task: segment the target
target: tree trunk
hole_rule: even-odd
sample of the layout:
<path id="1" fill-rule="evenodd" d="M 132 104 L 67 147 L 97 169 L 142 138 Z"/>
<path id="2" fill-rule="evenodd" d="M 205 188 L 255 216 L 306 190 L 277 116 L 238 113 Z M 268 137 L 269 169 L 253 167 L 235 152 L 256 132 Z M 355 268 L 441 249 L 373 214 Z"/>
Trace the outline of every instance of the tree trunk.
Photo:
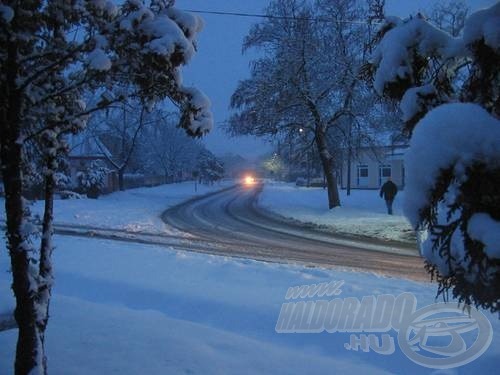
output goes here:
<path id="1" fill-rule="evenodd" d="M 1 170 L 5 193 L 6 231 L 7 246 L 11 261 L 12 281 L 12 288 L 16 301 L 16 306 L 14 314 L 18 329 L 18 339 L 16 348 L 15 369 L 15 374 L 22 375 L 30 373 L 36 369 L 43 370 L 43 348 L 40 344 L 39 335 L 39 329 L 36 324 L 37 308 L 35 297 L 38 287 L 30 259 L 30 254 L 33 249 L 28 239 L 29 233 L 29 226 L 26 221 L 27 214 L 24 208 L 22 193 L 23 189 L 22 176 L 22 144 L 18 141 L 20 137 L 20 120 L 22 94 L 17 91 L 16 79 L 18 75 L 17 56 L 17 44 L 9 43 L 7 49 L 7 61 L 1 72 L 7 76 L 7 83 L 0 93 L 0 100 L 8 105 L 3 105 L 0 114 L 0 148 Z"/>
<path id="2" fill-rule="evenodd" d="M 124 185 L 124 168 L 120 168 L 119 170 L 118 168 L 118 177 L 119 189 L 120 191 L 124 191 L 125 190 Z"/>
<path id="3" fill-rule="evenodd" d="M 49 157 L 47 161 L 47 169 L 49 173 L 45 178 L 45 201 L 44 214 L 42 226 L 42 237 L 40 250 L 39 283 L 37 298 L 38 309 L 39 315 L 37 320 L 37 324 L 39 328 L 39 338 L 41 347 L 43 354 L 42 358 L 44 373 L 47 373 L 47 361 L 45 355 L 45 331 L 48 323 L 50 299 L 53 282 L 53 272 L 51 259 L 53 248 L 52 244 L 53 226 L 53 203 L 55 184 L 52 172 L 54 169 L 55 158 Z"/>
<path id="4" fill-rule="evenodd" d="M 314 119 L 315 127 L 315 136 L 314 140 L 317 146 L 326 182 L 328 195 L 328 200 L 329 210 L 340 205 L 340 201 L 336 177 L 334 173 L 334 161 L 328 149 L 327 137 L 325 127 L 316 103 L 307 98 L 306 103 Z"/>
<path id="5" fill-rule="evenodd" d="M 33 286 L 30 280 L 30 266 L 29 251 L 33 249 L 27 249 L 26 235 L 23 230 L 25 222 L 23 206 L 23 199 L 21 195 L 22 187 L 20 167 L 21 163 L 21 146 L 13 142 L 8 146 L 3 143 L 2 148 L 3 176 L 5 192 L 5 207 L 7 219 L 7 243 L 10 256 L 13 282 L 12 287 L 16 300 L 15 318 L 18 326 L 18 338 L 16 350 L 15 369 L 15 374 L 27 374 L 38 365 L 42 365 L 39 360 L 43 355 L 43 350 L 40 346 L 38 328 L 36 324 L 36 303 L 33 294 Z"/>
<path id="6" fill-rule="evenodd" d="M 11 103 L 15 106 L 9 108 L 11 113 L 1 116 L 8 121 L 2 123 L 1 144 L 2 174 L 5 193 L 5 205 L 7 232 L 7 245 L 11 261 L 12 279 L 13 279 L 12 288 L 16 301 L 16 308 L 14 314 L 18 329 L 18 339 L 16 348 L 15 369 L 15 375 L 28 374 L 35 368 L 42 365 L 43 349 L 40 345 L 38 328 L 36 324 L 36 303 L 33 290 L 36 286 L 32 285 L 32 279 L 29 255 L 31 251 L 31 246 L 27 240 L 25 215 L 22 194 L 23 187 L 21 174 L 22 146 L 16 142 L 19 137 L 19 121 L 15 112 L 16 103 Z"/>
<path id="7" fill-rule="evenodd" d="M 326 179 L 328 198 L 329 209 L 340 206 L 340 202 L 336 178 L 334 172 L 334 164 L 333 159 L 328 149 L 327 141 L 326 140 L 326 136 L 318 125 L 315 136 L 315 141 L 318 148 L 319 154 L 323 169 L 324 175 Z"/>
<path id="8" fill-rule="evenodd" d="M 351 169 L 352 153 L 352 149 L 350 143 L 348 147 L 347 167 L 347 181 L 346 186 L 347 196 L 350 196 L 351 192 L 351 173 L 352 173 Z"/>
<path id="9" fill-rule="evenodd" d="M 311 176 L 312 160 L 312 150 L 310 151 L 308 150 L 306 154 L 307 158 L 307 187 L 310 187 Z"/>

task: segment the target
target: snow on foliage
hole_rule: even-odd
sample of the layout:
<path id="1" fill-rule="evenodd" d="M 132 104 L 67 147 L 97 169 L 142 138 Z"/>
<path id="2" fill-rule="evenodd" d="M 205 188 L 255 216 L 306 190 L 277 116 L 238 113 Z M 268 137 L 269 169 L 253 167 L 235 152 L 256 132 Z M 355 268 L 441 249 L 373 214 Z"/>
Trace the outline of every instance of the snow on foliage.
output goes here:
<path id="1" fill-rule="evenodd" d="M 88 59 L 89 63 L 89 67 L 92 69 L 103 71 L 109 70 L 111 67 L 111 61 L 102 49 L 98 48 L 97 48 L 90 53 L 89 54 Z"/>
<path id="2" fill-rule="evenodd" d="M 424 105 L 426 104 L 424 99 L 427 97 L 434 97 L 436 93 L 435 87 L 431 84 L 427 85 L 416 87 L 410 89 L 404 94 L 400 104 L 400 108 L 402 112 L 402 120 L 406 122 L 412 119 L 417 114 L 425 110 L 426 106 Z"/>
<path id="3" fill-rule="evenodd" d="M 210 110 L 211 104 L 210 100 L 204 93 L 197 89 L 193 87 L 183 87 L 182 91 L 183 90 L 187 95 L 189 99 L 189 105 L 193 108 L 189 113 L 189 123 L 191 124 L 190 128 L 194 134 L 203 134 L 211 130 L 213 126 L 213 116 Z"/>
<path id="4" fill-rule="evenodd" d="M 405 212 L 413 226 L 420 232 L 420 247 L 429 271 L 440 283 L 439 293 L 447 293 L 451 288 L 453 297 L 458 297 L 460 301 L 500 312 L 500 272 L 498 238 L 500 222 L 500 122 L 498 118 L 500 114 L 500 2 L 491 7 L 474 13 L 466 20 L 462 36 L 455 38 L 435 28 L 420 16 L 402 21 L 391 22 L 381 30 L 381 39 L 373 60 L 375 68 L 374 86 L 379 93 L 400 101 L 406 132 L 412 136 L 406 158 L 407 178 Z"/>
<path id="5" fill-rule="evenodd" d="M 464 41 L 467 45 L 471 44 L 482 39 L 484 40 L 485 44 L 494 49 L 499 50 L 500 48 L 500 2 L 490 8 L 481 10 L 471 15 L 467 20 L 464 27 L 463 37 Z"/>
<path id="6" fill-rule="evenodd" d="M 489 258 L 500 259 L 500 222 L 496 221 L 489 215 L 485 213 L 480 213 L 473 215 L 469 221 L 467 232 L 472 239 L 482 242 L 484 245 L 484 252 Z"/>
<path id="7" fill-rule="evenodd" d="M 118 8 L 112 0 L 90 0 L 91 3 L 95 8 L 97 10 L 102 14 L 106 14 L 110 17 L 115 17 L 118 13 Z"/>
<path id="8" fill-rule="evenodd" d="M 497 189 L 494 181 L 484 182 L 484 175 L 489 172 L 494 175 L 500 168 L 500 121 L 492 116 L 479 105 L 468 103 L 442 104 L 428 113 L 416 126 L 405 160 L 408 176 L 404 206 L 405 214 L 415 228 L 421 231 L 420 246 L 422 256 L 437 269 L 441 277 L 454 277 L 460 280 L 465 280 L 476 288 L 480 285 L 495 283 L 498 277 L 498 266 L 489 263 L 485 256 L 492 260 L 500 258 L 500 222 L 481 210 L 495 211 L 495 195 L 490 189 Z M 484 296 L 477 293 L 476 302 L 484 303 Z"/>
<path id="9" fill-rule="evenodd" d="M 184 62 L 188 62 L 195 53 L 195 48 L 194 44 L 196 36 L 202 29 L 203 23 L 199 17 L 179 10 L 174 8 L 170 8 L 165 12 L 155 15 L 152 11 L 139 1 L 130 1 L 129 3 L 135 8 L 120 21 L 120 29 L 127 31 L 140 33 L 148 42 L 145 47 L 147 52 L 148 49 L 153 52 L 160 55 L 169 56 L 177 52 L 182 52 L 184 58 Z"/>
<path id="10" fill-rule="evenodd" d="M 434 246 L 436 238 L 428 230 L 420 232 L 419 237 L 421 255 L 431 264 L 436 267 L 442 277 L 447 277 L 452 275 L 453 271 L 460 267 L 468 268 L 469 264 L 465 255 L 462 232 L 458 231 L 453 232 L 450 241 L 450 259 L 439 254 L 439 251 L 435 250 Z M 442 218 L 445 211 L 441 206 L 440 214 L 441 218 Z"/>
<path id="11" fill-rule="evenodd" d="M 167 10 L 168 16 L 176 22 L 180 26 L 183 31 L 185 35 L 190 41 L 194 41 L 195 36 L 203 29 L 204 23 L 202 19 L 194 14 L 188 13 L 172 7 Z"/>
<path id="12" fill-rule="evenodd" d="M 200 18 L 172 7 L 165 8 L 156 13 L 141 2 L 136 0 L 129 0 L 124 5 L 124 11 L 116 20 L 118 28 L 121 32 L 119 40 L 123 47 L 125 53 L 139 54 L 144 61 L 148 61 L 159 67 L 171 67 L 169 73 L 153 74 L 147 77 L 140 77 L 139 83 L 143 86 L 148 98 L 147 103 L 158 101 L 158 95 L 149 87 L 156 87 L 159 83 L 168 81 L 178 89 L 174 97 L 181 105 L 183 112 L 181 119 L 181 125 L 190 135 L 200 136 L 206 133 L 212 128 L 213 124 L 209 100 L 197 100 L 197 97 L 205 97 L 196 90 L 183 86 L 179 67 L 189 62 L 196 50 L 196 36 L 202 30 L 203 24 Z"/>
<path id="13" fill-rule="evenodd" d="M 417 226 L 419 222 L 419 213 L 426 205 L 429 199 L 429 195 L 441 171 L 448 168 L 453 168 L 456 179 L 460 181 L 464 179 L 467 167 L 476 162 L 482 162 L 494 169 L 500 167 L 500 122 L 478 105 L 467 103 L 453 103 L 439 106 L 430 112 L 419 122 L 410 141 L 410 147 L 405 157 L 405 165 L 408 171 L 406 192 L 405 213 L 413 225 Z"/>
<path id="14" fill-rule="evenodd" d="M 101 162 L 97 161 L 93 161 L 85 170 L 77 173 L 77 177 L 79 188 L 82 192 L 86 193 L 90 198 L 97 198 L 105 186 L 105 180 L 109 171 L 103 166 Z"/>
<path id="15" fill-rule="evenodd" d="M 154 52 L 161 55 L 171 55 L 178 49 L 183 50 L 188 61 L 194 53 L 193 45 L 184 36 L 183 32 L 175 22 L 168 17 L 163 15 L 161 15 L 153 19 L 149 19 L 144 22 L 141 28 L 147 36 L 153 38 L 146 46 Z"/>
<path id="16" fill-rule="evenodd" d="M 12 8 L 9 6 L 2 4 L 0 4 L 0 15 L 3 20 L 8 23 L 12 20 L 14 16 L 14 12 Z"/>
<path id="17" fill-rule="evenodd" d="M 374 82 L 374 87 L 377 92 L 382 95 L 386 90 L 388 85 L 400 81 L 406 81 L 411 84 L 413 84 L 414 69 L 413 65 L 414 55 L 414 51 L 421 55 L 429 56 L 438 55 L 448 57 L 456 55 L 461 49 L 461 43 L 445 32 L 436 28 L 420 17 L 416 17 L 405 22 L 401 21 L 397 22 L 397 26 L 387 32 L 372 56 L 372 61 L 377 67 Z M 390 21 L 394 24 L 394 20 Z"/>
<path id="18" fill-rule="evenodd" d="M 133 29 L 145 19 L 153 19 L 154 15 L 149 9 L 139 2 L 129 1 L 130 6 L 137 8 L 132 11 L 123 18 L 120 22 L 120 29 L 128 31 L 133 31 Z"/>

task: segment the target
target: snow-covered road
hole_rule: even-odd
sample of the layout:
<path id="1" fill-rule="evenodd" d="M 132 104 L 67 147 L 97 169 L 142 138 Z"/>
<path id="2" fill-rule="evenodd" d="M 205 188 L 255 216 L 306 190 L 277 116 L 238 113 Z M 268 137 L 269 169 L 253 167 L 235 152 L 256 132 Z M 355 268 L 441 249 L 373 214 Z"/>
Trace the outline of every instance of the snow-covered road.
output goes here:
<path id="1" fill-rule="evenodd" d="M 290 220 L 257 206 L 257 199 L 261 191 L 261 186 L 245 187 L 228 184 L 200 191 L 194 195 L 190 185 L 180 184 L 149 189 L 139 189 L 116 193 L 98 200 L 57 201 L 58 214 L 56 218 L 55 228 L 56 234 L 165 246 L 197 252 L 282 263 L 293 263 L 311 266 L 332 267 L 370 271 L 381 274 L 428 281 L 428 277 L 423 269 L 423 264 L 416 251 L 412 246 L 388 240 L 336 234 L 322 231 L 319 227 Z M 36 214 L 42 206 L 38 202 L 32 207 Z"/>
<path id="2" fill-rule="evenodd" d="M 269 261 L 366 270 L 387 275 L 397 276 L 420 280 L 428 280 L 422 261 L 415 249 L 391 242 L 374 240 L 370 242 L 356 237 L 337 236 L 291 222 L 286 222 L 256 207 L 256 200 L 261 187 L 257 185 L 252 187 L 239 186 L 188 201 L 171 208 L 164 213 L 163 218 L 166 223 L 204 242 L 212 248 L 210 252 L 218 254 Z"/>

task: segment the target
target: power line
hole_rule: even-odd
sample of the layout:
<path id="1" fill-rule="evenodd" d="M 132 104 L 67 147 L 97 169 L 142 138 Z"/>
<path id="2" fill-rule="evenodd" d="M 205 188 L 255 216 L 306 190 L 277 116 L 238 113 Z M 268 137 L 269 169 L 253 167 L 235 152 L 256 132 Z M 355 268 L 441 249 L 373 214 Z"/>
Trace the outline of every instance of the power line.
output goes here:
<path id="1" fill-rule="evenodd" d="M 260 18 L 273 19 L 284 20 L 307 21 L 333 23 L 360 24 L 369 24 L 370 22 L 358 20 L 336 20 L 327 18 L 305 17 L 280 16 L 263 14 L 249 13 L 230 12 L 224 11 L 195 10 L 191 9 L 181 9 L 184 11 L 194 13 L 202 14 L 221 15 L 226 16 L 245 17 Z M 374 21 L 370 23 L 373 24 L 381 24 L 381 22 L 374 22 Z"/>

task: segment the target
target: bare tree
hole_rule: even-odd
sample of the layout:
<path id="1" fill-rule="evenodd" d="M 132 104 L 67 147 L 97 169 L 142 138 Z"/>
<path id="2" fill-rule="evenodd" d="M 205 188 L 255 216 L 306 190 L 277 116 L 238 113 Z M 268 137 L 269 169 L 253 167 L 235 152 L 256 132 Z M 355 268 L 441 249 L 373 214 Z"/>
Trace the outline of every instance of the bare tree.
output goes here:
<path id="1" fill-rule="evenodd" d="M 327 183 L 329 208 L 338 207 L 340 203 L 335 172 L 339 165 L 332 150 L 340 147 L 340 140 L 347 136 L 341 121 L 363 115 L 357 104 L 364 102 L 359 98 L 369 91 L 359 89 L 360 81 L 359 74 L 362 63 L 366 29 L 355 22 L 364 16 L 363 10 L 357 7 L 354 0 L 330 1 L 318 1 L 313 8 L 308 2 L 295 0 L 277 0 L 272 2 L 267 11 L 271 18 L 253 27 L 245 40 L 244 49 L 259 48 L 265 56 L 253 62 L 251 78 L 240 82 L 232 98 L 231 105 L 236 111 L 230 121 L 230 132 L 237 134 L 249 134 L 272 137 L 283 135 L 287 137 L 298 137 L 300 128 L 312 139 L 320 160 Z"/>
<path id="2" fill-rule="evenodd" d="M 152 120 L 153 124 L 146 129 L 140 139 L 139 155 L 138 156 L 144 169 L 156 173 L 163 173 L 166 183 L 176 179 L 179 173 L 183 171 L 191 171 L 195 169 L 196 161 L 202 149 L 202 145 L 198 142 L 194 142 L 188 138 L 184 132 L 176 126 L 176 116 L 171 113 L 166 113 L 160 110 L 156 110 L 152 115 Z"/>
<path id="3" fill-rule="evenodd" d="M 124 174 L 130 163 L 133 156 L 136 151 L 140 135 L 145 126 L 151 125 L 152 121 L 148 119 L 146 108 L 139 103 L 133 103 L 125 102 L 118 107 L 110 110 L 104 115 L 94 116 L 89 125 L 89 136 L 96 137 L 99 141 L 95 143 L 99 147 L 105 146 L 110 152 L 101 151 L 111 165 L 114 167 L 118 174 L 118 184 L 120 190 L 124 191 Z"/>
<path id="4" fill-rule="evenodd" d="M 464 0 L 447 0 L 445 1 L 440 1 L 435 3 L 430 15 L 429 18 L 438 28 L 447 32 L 454 37 L 458 37 L 464 26 L 469 12 L 469 8 Z"/>

